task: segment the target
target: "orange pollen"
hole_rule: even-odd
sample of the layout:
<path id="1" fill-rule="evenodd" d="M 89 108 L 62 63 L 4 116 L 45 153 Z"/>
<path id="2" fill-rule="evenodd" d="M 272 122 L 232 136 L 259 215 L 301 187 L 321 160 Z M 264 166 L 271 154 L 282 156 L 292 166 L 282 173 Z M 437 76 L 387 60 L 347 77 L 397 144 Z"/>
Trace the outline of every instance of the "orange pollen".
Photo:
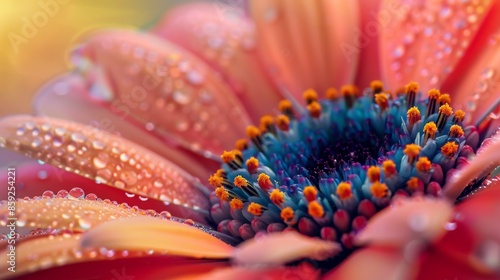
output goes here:
<path id="1" fill-rule="evenodd" d="M 411 177 L 407 182 L 406 184 L 408 189 L 411 191 L 416 191 L 418 189 L 420 182 L 420 180 L 416 177 Z"/>
<path id="2" fill-rule="evenodd" d="M 269 115 L 264 115 L 266 116 L 261 117 L 260 122 L 260 129 L 262 132 L 266 132 L 268 129 L 268 127 L 274 124 L 274 120 L 273 116 Z"/>
<path id="3" fill-rule="evenodd" d="M 309 104 L 313 102 L 313 101 L 317 101 L 318 97 L 318 95 L 314 89 L 308 89 L 303 93 L 303 97 L 307 104 Z"/>
<path id="4" fill-rule="evenodd" d="M 432 166 L 432 165 L 428 158 L 426 157 L 420 157 L 417 162 L 416 165 L 416 169 L 421 172 L 426 173 L 430 171 Z"/>
<path id="5" fill-rule="evenodd" d="M 246 162 L 247 169 L 252 173 L 257 169 L 259 165 L 259 161 L 254 157 L 250 157 Z"/>
<path id="6" fill-rule="evenodd" d="M 413 124 L 420 120 L 421 120 L 421 114 L 419 110 L 415 105 L 414 107 L 410 108 L 407 112 L 407 117 L 410 124 Z"/>
<path id="7" fill-rule="evenodd" d="M 380 180 L 380 168 L 377 166 L 372 166 L 368 168 L 367 172 L 367 176 L 370 182 L 372 182 L 372 183 Z"/>
<path id="8" fill-rule="evenodd" d="M 226 173 L 225 170 L 221 168 L 222 169 L 218 169 L 214 175 L 216 175 L 222 178 L 225 177 Z"/>
<path id="9" fill-rule="evenodd" d="M 388 98 L 387 94 L 385 93 L 378 93 L 376 94 L 375 95 L 375 101 L 382 111 L 388 108 L 389 107 Z"/>
<path id="10" fill-rule="evenodd" d="M 439 111 L 440 114 L 443 114 L 447 116 L 448 117 L 453 114 L 453 110 L 452 107 L 447 104 L 443 104 L 445 105 L 440 106 Z"/>
<path id="11" fill-rule="evenodd" d="M 453 125 L 450 127 L 449 136 L 459 138 L 464 136 L 464 132 L 461 126 L 457 125 Z"/>
<path id="12" fill-rule="evenodd" d="M 256 203 L 252 202 L 253 203 L 250 203 L 247 209 L 249 213 L 255 216 L 259 216 L 262 215 L 263 209 L 262 211 L 262 206 Z"/>
<path id="13" fill-rule="evenodd" d="M 319 118 L 321 114 L 321 106 L 318 102 L 314 101 L 307 105 L 307 108 L 311 117 L 315 118 Z"/>
<path id="14" fill-rule="evenodd" d="M 458 150 L 458 145 L 454 142 L 448 142 L 442 146 L 441 149 L 441 153 L 446 156 L 451 157 L 455 156 Z"/>
<path id="15" fill-rule="evenodd" d="M 289 129 L 290 119 L 285 115 L 279 115 L 276 119 L 276 124 L 278 128 L 279 129 L 283 131 L 288 131 Z"/>
<path id="16" fill-rule="evenodd" d="M 419 87 L 418 83 L 414 82 L 410 82 L 406 87 L 406 89 L 405 87 L 407 93 L 410 92 L 417 92 Z"/>
<path id="17" fill-rule="evenodd" d="M 345 200 L 343 199 L 348 199 L 352 197 L 352 192 L 350 183 L 344 182 L 340 182 L 337 187 L 336 192 L 340 199 Z"/>
<path id="18" fill-rule="evenodd" d="M 230 152 L 226 151 L 225 150 L 221 156 L 221 160 L 222 159 L 224 163 L 228 163 L 232 162 L 235 158 L 235 154 L 231 151 Z"/>
<path id="19" fill-rule="evenodd" d="M 334 100 L 338 98 L 339 98 L 339 94 L 337 90 L 338 89 L 332 88 L 328 88 L 326 92 L 326 98 L 330 100 Z"/>
<path id="20" fill-rule="evenodd" d="M 449 94 L 441 94 L 438 99 L 438 102 L 441 104 L 451 104 L 451 98 Z"/>
<path id="21" fill-rule="evenodd" d="M 370 83 L 370 88 L 374 91 L 372 92 L 378 93 L 383 91 L 383 82 L 379 80 L 375 80 Z"/>
<path id="22" fill-rule="evenodd" d="M 249 138 L 255 138 L 260 136 L 260 131 L 257 127 L 253 126 L 248 126 L 246 129 L 246 133 Z"/>
<path id="23" fill-rule="evenodd" d="M 464 120 L 465 116 L 465 112 L 462 110 L 457 110 L 454 115 L 454 117 L 458 122 L 462 122 Z"/>
<path id="24" fill-rule="evenodd" d="M 257 180 L 259 185 L 263 190 L 267 190 L 271 188 L 272 186 L 272 184 L 270 178 L 267 174 L 264 173 L 260 173 Z"/>
<path id="25" fill-rule="evenodd" d="M 388 192 L 389 192 L 387 185 L 383 183 L 378 182 L 374 182 L 370 187 L 370 191 L 372 194 L 374 196 L 378 198 L 383 198 L 388 196 Z"/>
<path id="26" fill-rule="evenodd" d="M 282 209 L 280 215 L 282 219 L 286 222 L 287 222 L 294 218 L 294 212 L 292 208 L 290 207 L 286 207 Z"/>
<path id="27" fill-rule="evenodd" d="M 217 188 L 222 186 L 223 178 L 222 178 L 216 174 L 212 175 L 211 175 L 208 180 L 211 185 Z"/>
<path id="28" fill-rule="evenodd" d="M 353 97 L 357 95 L 357 91 L 355 87 L 356 86 L 350 85 L 343 85 L 341 89 L 341 94 L 343 97 L 352 96 L 354 96 Z"/>
<path id="29" fill-rule="evenodd" d="M 228 201 L 229 197 L 229 193 L 227 191 L 224 187 L 218 187 L 217 189 L 216 187 L 215 193 L 218 198 L 224 201 Z"/>
<path id="30" fill-rule="evenodd" d="M 306 186 L 303 190 L 303 194 L 306 200 L 309 202 L 316 200 L 318 191 L 317 190 L 314 186 Z"/>
<path id="31" fill-rule="evenodd" d="M 435 123 L 433 122 L 429 122 L 424 126 L 423 130 L 426 134 L 430 134 L 428 135 L 432 137 L 430 138 L 434 138 L 434 136 L 437 131 L 437 127 Z"/>
<path id="32" fill-rule="evenodd" d="M 413 144 L 409 144 L 405 146 L 404 153 L 409 157 L 414 158 L 419 155 L 421 148 L 419 145 Z"/>
<path id="33" fill-rule="evenodd" d="M 281 100 L 278 105 L 278 109 L 282 112 L 284 112 L 289 111 L 293 109 L 293 105 L 292 105 L 291 101 L 284 99 L 286 100 Z"/>
<path id="34" fill-rule="evenodd" d="M 246 186 L 248 181 L 240 175 L 239 175 L 235 177 L 233 182 L 236 187 L 241 188 L 245 186 Z"/>
<path id="35" fill-rule="evenodd" d="M 278 189 L 274 189 L 271 193 L 269 197 L 270 199 L 274 204 L 279 205 L 284 202 L 284 193 L 282 192 Z"/>
<path id="36" fill-rule="evenodd" d="M 322 206 L 319 202 L 315 201 L 313 201 L 308 204 L 308 212 L 311 216 L 316 218 L 320 218 L 324 216 L 324 210 Z"/>
<path id="37" fill-rule="evenodd" d="M 241 138 L 243 139 L 241 139 L 237 140 L 235 144 L 235 149 L 242 151 L 246 150 L 248 147 L 248 141 L 249 140 Z"/>
<path id="38" fill-rule="evenodd" d="M 428 95 L 430 99 L 434 99 L 436 100 L 441 97 L 441 92 L 437 89 L 432 89 L 428 91 Z"/>
<path id="39" fill-rule="evenodd" d="M 396 174 L 396 167 L 395 163 L 391 160 L 386 160 L 382 163 L 382 167 L 384 171 L 385 176 L 388 177 L 392 176 L 392 175 Z"/>
<path id="40" fill-rule="evenodd" d="M 243 207 L 243 203 L 240 199 L 234 198 L 230 201 L 230 203 L 229 204 L 232 210 L 233 209 L 242 209 Z"/>
<path id="41" fill-rule="evenodd" d="M 231 152 L 233 153 L 235 157 L 237 157 L 242 158 L 243 156 L 242 157 L 242 152 L 239 150 L 232 150 Z"/>

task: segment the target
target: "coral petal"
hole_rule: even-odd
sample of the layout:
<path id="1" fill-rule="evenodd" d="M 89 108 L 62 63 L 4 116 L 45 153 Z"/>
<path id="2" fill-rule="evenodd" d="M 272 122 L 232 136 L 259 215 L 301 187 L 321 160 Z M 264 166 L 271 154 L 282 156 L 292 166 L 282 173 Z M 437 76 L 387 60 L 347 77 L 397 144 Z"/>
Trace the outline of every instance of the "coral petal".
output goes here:
<path id="1" fill-rule="evenodd" d="M 344 84 L 353 82 L 358 59 L 359 48 L 357 36 L 353 36 L 352 30 L 348 28 L 358 24 L 358 1 L 313 1 L 259 0 L 250 2 L 252 15 L 256 23 L 258 38 L 258 46 L 264 64 L 273 75 L 276 80 L 298 100 L 302 100 L 302 92 L 311 87 L 322 94 L 330 87 L 339 87 Z"/>
<path id="2" fill-rule="evenodd" d="M 12 116 L 0 120 L 0 144 L 11 150 L 18 151 L 26 155 L 108 185 L 144 196 L 193 207 L 205 208 L 207 203 L 206 196 L 197 187 L 201 184 L 181 169 L 150 151 L 127 140 L 97 129 L 80 124 L 44 117 L 18 116 Z"/>
<path id="3" fill-rule="evenodd" d="M 233 248 L 215 237 L 205 232 L 199 228 L 173 221 L 147 217 L 136 217 L 134 218 L 115 220 L 100 225 L 85 233 L 82 239 L 82 246 L 88 248 L 92 247 L 97 248 L 104 246 L 110 249 L 135 250 L 151 250 L 168 251 L 168 254 L 200 258 L 222 259 L 230 257 Z M 147 238 L 144 237 L 147 232 Z"/>
<path id="4" fill-rule="evenodd" d="M 446 77 L 453 69 L 466 50 L 480 26 L 492 1 L 479 1 L 475 2 L 438 0 L 416 1 L 384 0 L 380 11 L 380 19 L 384 19 L 380 42 L 381 46 L 380 50 L 386 79 L 391 89 L 397 89 L 410 81 L 418 82 L 423 92 L 441 85 Z"/>
<path id="5" fill-rule="evenodd" d="M 318 260 L 323 260 L 334 255 L 340 251 L 340 246 L 336 243 L 310 238 L 294 232 L 287 232 L 285 233 L 270 233 L 259 238 L 255 238 L 245 242 L 238 247 L 233 254 L 233 261 L 239 264 L 248 265 L 277 265 L 304 258 L 310 258 Z"/>
<path id="6" fill-rule="evenodd" d="M 399 205 L 395 204 L 381 211 L 370 220 L 365 228 L 356 237 L 356 244 L 372 244 L 399 247 L 414 241 L 419 242 L 428 242 L 440 237 L 445 232 L 444 225 L 452 218 L 452 206 L 447 201 L 428 198 L 414 198 L 400 201 Z"/>
<path id="7" fill-rule="evenodd" d="M 241 137 L 250 121 L 245 109 L 213 70 L 200 60 L 186 51 L 152 35 L 128 31 L 107 31 L 94 36 L 76 53 L 81 61 L 89 60 L 91 64 L 87 77 L 95 86 L 101 85 L 97 91 L 101 99 L 109 105 L 111 110 L 122 117 L 131 117 L 144 125 L 149 125 L 156 133 L 168 139 L 176 140 L 180 145 L 206 156 L 217 158 L 223 150 L 234 145 L 235 141 Z"/>
<path id="8" fill-rule="evenodd" d="M 260 117 L 273 111 L 277 106 L 280 96 L 277 89 L 273 86 L 260 63 L 257 54 L 254 24 L 243 16 L 244 10 L 221 2 L 212 3 L 199 3 L 184 5 L 176 9 L 169 11 L 162 21 L 152 30 L 153 33 L 174 43 L 188 50 L 199 57 L 220 72 L 249 112 L 253 122 L 257 123 Z"/>
<path id="9" fill-rule="evenodd" d="M 91 97 L 89 93 L 89 86 L 84 78 L 76 73 L 68 73 L 57 77 L 43 86 L 37 93 L 34 103 L 36 114 L 73 121 L 95 127 L 113 134 L 119 135 L 139 144 L 168 159 L 192 175 L 201 178 L 206 178 L 210 175 L 210 171 L 218 167 L 209 165 L 203 160 L 203 165 L 198 163 L 203 158 L 197 155 L 193 159 L 193 154 L 181 151 L 180 147 L 168 142 L 163 141 L 152 131 L 147 130 L 150 126 L 137 127 L 133 122 L 129 122 L 129 118 L 113 113 L 110 109 Z"/>
<path id="10" fill-rule="evenodd" d="M 354 280 L 363 280 L 367 279 L 376 280 L 385 280 L 389 279 L 394 280 L 405 279 L 409 280 L 412 279 L 413 273 L 410 266 L 412 259 L 405 259 L 399 250 L 387 248 L 375 247 L 370 247 L 365 249 L 361 249 L 355 252 L 344 261 L 336 268 L 332 271 L 325 275 L 322 279 L 327 280 L 341 280 L 345 279 Z"/>
<path id="11" fill-rule="evenodd" d="M 232 279 L 246 280 L 261 279 L 286 279 L 309 280 L 317 279 L 320 273 L 312 268 L 303 266 L 294 267 L 262 269 L 256 269 L 240 267 L 233 267 L 222 269 L 218 269 L 206 274 L 200 275 L 190 275 L 183 277 L 175 278 L 175 280 L 209 280 Z"/>

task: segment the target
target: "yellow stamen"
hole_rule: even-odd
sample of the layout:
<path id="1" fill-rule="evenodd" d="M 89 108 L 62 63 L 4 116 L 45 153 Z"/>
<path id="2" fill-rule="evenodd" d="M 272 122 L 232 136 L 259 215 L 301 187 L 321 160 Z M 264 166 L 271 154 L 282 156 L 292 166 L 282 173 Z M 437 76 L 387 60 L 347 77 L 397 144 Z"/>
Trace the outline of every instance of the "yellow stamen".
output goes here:
<path id="1" fill-rule="evenodd" d="M 384 171 L 385 177 L 388 178 L 397 173 L 396 167 L 395 163 L 391 160 L 386 160 L 382 163 L 382 167 Z"/>
<path id="2" fill-rule="evenodd" d="M 282 209 L 280 215 L 284 222 L 288 222 L 294 218 L 294 212 L 292 208 L 290 207 L 286 207 Z"/>
<path id="3" fill-rule="evenodd" d="M 274 119 L 273 116 L 269 115 L 264 115 L 262 118 L 261 116 L 259 128 L 262 133 L 269 132 L 274 132 L 272 131 L 274 123 Z"/>
<path id="4" fill-rule="evenodd" d="M 372 90 L 374 94 L 381 93 L 383 90 L 383 85 L 382 81 L 378 80 L 375 80 L 370 83 L 370 87 Z"/>
<path id="5" fill-rule="evenodd" d="M 243 203 L 240 199 L 234 198 L 230 201 L 230 203 L 229 204 L 232 210 L 233 209 L 242 209 L 243 207 Z"/>
<path id="6" fill-rule="evenodd" d="M 464 132 L 461 126 L 457 125 L 452 125 L 450 128 L 449 135 L 450 137 L 459 138 L 464 136 Z"/>
<path id="7" fill-rule="evenodd" d="M 253 126 L 248 126 L 246 129 L 246 133 L 248 137 L 252 139 L 260 136 L 260 131 L 257 127 Z"/>
<path id="8" fill-rule="evenodd" d="M 463 121 L 465 117 L 465 112 L 462 110 L 457 110 L 454 114 L 453 123 L 458 124 L 456 123 L 462 122 L 463 122 Z"/>
<path id="9" fill-rule="evenodd" d="M 248 207 L 247 209 L 249 213 L 255 216 L 259 216 L 262 215 L 263 211 L 262 206 L 256 203 L 252 202 L 251 202 Z"/>
<path id="10" fill-rule="evenodd" d="M 389 107 L 388 96 L 386 93 L 376 93 L 375 96 L 375 101 L 379 107 L 380 107 L 381 111 L 384 111 Z"/>
<path id="11" fill-rule="evenodd" d="M 217 188 L 222 186 L 223 178 L 219 176 L 216 174 L 212 175 L 211 175 L 208 180 L 211 185 Z"/>
<path id="12" fill-rule="evenodd" d="M 254 157 L 250 157 L 246 162 L 247 169 L 250 173 L 254 173 L 255 171 L 259 166 L 259 160 Z"/>
<path id="13" fill-rule="evenodd" d="M 447 104 L 451 104 L 451 98 L 449 94 L 445 93 L 446 94 L 441 94 L 438 99 L 439 104 L 442 105 Z"/>
<path id="14" fill-rule="evenodd" d="M 408 189 L 409 190 L 413 192 L 418 190 L 420 184 L 420 180 L 416 177 L 411 177 L 407 182 L 406 184 Z"/>
<path id="15" fill-rule="evenodd" d="M 441 149 L 441 153 L 446 156 L 448 157 L 452 157 L 456 155 L 459 146 L 454 142 L 448 142 L 442 146 Z"/>
<path id="16" fill-rule="evenodd" d="M 388 192 L 389 192 L 387 185 L 383 183 L 378 182 L 374 182 L 370 187 L 370 191 L 372 194 L 374 196 L 378 198 L 384 198 L 388 196 Z"/>
<path id="17" fill-rule="evenodd" d="M 318 97 L 318 95 L 314 89 L 308 89 L 303 93 L 303 97 L 307 104 L 311 104 L 312 102 L 317 101 Z"/>
<path id="18" fill-rule="evenodd" d="M 318 191 L 317 190 L 314 186 L 306 186 L 303 190 L 303 194 L 306 200 L 309 202 L 316 200 Z"/>
<path id="19" fill-rule="evenodd" d="M 338 89 L 332 88 L 328 88 L 326 92 L 326 97 L 328 100 L 332 100 L 332 101 L 337 99 L 339 98 L 339 94 L 337 90 Z"/>
<path id="20" fill-rule="evenodd" d="M 437 127 L 435 123 L 433 122 L 430 122 L 426 123 L 423 129 L 424 133 L 425 133 L 424 138 L 424 144 L 426 143 L 429 138 L 434 139 L 437 131 Z"/>
<path id="21" fill-rule="evenodd" d="M 433 114 L 435 113 L 436 108 L 438 100 L 441 95 L 441 92 L 437 89 L 432 89 L 428 91 L 428 97 L 429 95 L 427 109 L 426 113 L 426 117 L 428 117 Z"/>
<path id="22" fill-rule="evenodd" d="M 289 129 L 290 119 L 285 115 L 279 115 L 276 119 L 276 126 L 282 131 L 288 131 Z"/>
<path id="23" fill-rule="evenodd" d="M 449 116 L 453 114 L 453 110 L 452 107 L 447 104 L 443 104 L 439 109 L 439 113 L 436 125 L 437 125 L 439 131 L 441 131 L 444 127 L 447 121 Z"/>
<path id="24" fill-rule="evenodd" d="M 368 168 L 367 172 L 367 176 L 370 182 L 375 182 L 380 180 L 380 168 L 377 166 L 372 166 Z"/>
<path id="25" fill-rule="evenodd" d="M 215 191 L 215 195 L 220 199 L 224 201 L 228 201 L 229 199 L 229 194 L 225 188 L 223 187 L 217 187 Z"/>
<path id="26" fill-rule="evenodd" d="M 347 182 L 342 182 L 338 184 L 336 191 L 336 193 L 339 197 L 339 198 L 343 200 L 348 199 L 352 197 L 352 193 L 351 184 Z"/>
<path id="27" fill-rule="evenodd" d="M 315 118 L 319 118 L 321 114 L 321 107 L 320 103 L 314 101 L 307 105 L 307 108 L 311 117 Z"/>
<path id="28" fill-rule="evenodd" d="M 261 189 L 265 190 L 269 190 L 273 186 L 269 176 L 268 175 L 264 173 L 260 173 L 257 180 L 259 185 Z"/>
<path id="29" fill-rule="evenodd" d="M 358 91 L 356 87 L 352 85 L 346 85 L 341 88 L 341 94 L 344 98 L 346 105 L 348 108 L 352 108 L 352 106 L 353 106 L 358 94 Z"/>
<path id="30" fill-rule="evenodd" d="M 411 165 L 414 161 L 419 154 L 421 149 L 422 148 L 418 145 L 414 144 L 409 144 L 405 146 L 404 152 L 408 157 L 408 161 Z"/>
<path id="31" fill-rule="evenodd" d="M 288 117 L 293 118 L 294 114 L 293 105 L 291 101 L 284 99 L 286 100 L 281 100 L 279 103 L 278 108 L 281 113 L 288 116 Z"/>
<path id="32" fill-rule="evenodd" d="M 226 176 L 227 175 L 225 170 L 221 168 L 222 169 L 218 169 L 214 175 L 216 175 L 222 178 L 225 178 Z"/>
<path id="33" fill-rule="evenodd" d="M 246 150 L 247 148 L 248 150 L 248 141 L 249 140 L 241 138 L 243 139 L 241 139 L 237 140 L 235 144 L 235 149 L 242 151 Z"/>
<path id="34" fill-rule="evenodd" d="M 432 166 L 431 161 L 426 157 L 420 157 L 417 162 L 416 165 L 416 169 L 420 172 L 426 173 L 430 171 Z"/>
<path id="35" fill-rule="evenodd" d="M 421 120 L 421 114 L 419 110 L 416 106 L 415 106 L 408 109 L 407 114 L 408 121 L 411 127 L 413 125 L 420 120 Z"/>
<path id="36" fill-rule="evenodd" d="M 269 196 L 270 199 L 274 204 L 279 205 L 284 202 L 284 193 L 282 192 L 278 189 L 274 189 Z"/>
<path id="37" fill-rule="evenodd" d="M 414 106 L 415 104 L 416 97 L 419 86 L 418 83 L 414 82 L 410 82 L 406 87 L 407 103 L 407 107 L 408 109 Z"/>
<path id="38" fill-rule="evenodd" d="M 231 151 L 227 152 L 229 151 L 224 151 L 222 155 L 221 154 L 221 158 L 224 163 L 228 163 L 232 162 L 235 158 L 235 154 Z"/>
<path id="39" fill-rule="evenodd" d="M 240 175 L 239 175 L 235 177 L 233 183 L 236 187 L 241 188 L 246 187 L 248 183 L 248 181 Z"/>
<path id="40" fill-rule="evenodd" d="M 308 204 L 308 212 L 311 216 L 316 218 L 320 218 L 324 216 L 324 210 L 322 206 L 319 202 L 315 201 L 313 201 Z"/>

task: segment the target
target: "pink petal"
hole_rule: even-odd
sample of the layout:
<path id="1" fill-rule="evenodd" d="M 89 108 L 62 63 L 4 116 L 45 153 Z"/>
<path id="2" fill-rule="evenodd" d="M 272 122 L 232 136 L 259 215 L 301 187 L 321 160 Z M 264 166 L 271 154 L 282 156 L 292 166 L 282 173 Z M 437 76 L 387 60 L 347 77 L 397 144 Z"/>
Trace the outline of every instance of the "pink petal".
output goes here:
<path id="1" fill-rule="evenodd" d="M 490 139 L 487 143 L 483 144 L 479 150 L 477 155 L 470 163 L 460 170 L 456 172 L 448 179 L 446 184 L 443 188 L 443 194 L 453 201 L 458 197 L 466 186 L 472 181 L 477 178 L 482 178 L 488 175 L 496 167 L 500 165 L 500 156 L 498 152 L 500 148 L 500 134 Z"/>
<path id="2" fill-rule="evenodd" d="M 500 2 L 493 0 L 493 5 L 489 11 L 471 46 L 465 54 L 463 58 L 443 85 L 443 89 L 453 94 L 453 102 L 457 109 L 462 109 L 467 113 L 466 120 L 477 124 L 486 119 L 489 113 L 493 112 L 500 113 L 500 54 L 499 50 L 500 38 L 500 28 L 498 24 L 498 18 L 500 15 Z M 496 129 L 500 123 L 497 121 L 494 127 Z"/>
<path id="3" fill-rule="evenodd" d="M 303 91 L 309 88 L 316 89 L 322 96 L 329 87 L 339 87 L 345 84 L 353 82 L 358 60 L 359 46 L 357 36 L 353 35 L 353 28 L 359 23 L 357 1 L 315 1 L 313 3 L 306 1 L 266 0 L 250 1 L 252 16 L 256 23 L 258 38 L 258 47 L 261 52 L 261 58 L 270 73 L 297 99 L 302 100 Z"/>
<path id="4" fill-rule="evenodd" d="M 47 164 L 40 164 L 36 162 L 16 166 L 16 198 L 27 198 L 40 197 L 46 191 L 52 191 L 53 194 L 57 194 L 61 190 L 69 191 L 76 186 L 84 191 L 85 195 L 94 194 L 101 199 L 107 199 L 111 201 L 117 201 L 121 206 L 125 207 L 125 205 L 133 206 L 137 206 L 141 209 L 151 209 L 159 213 L 163 211 L 168 211 L 172 216 L 191 219 L 202 224 L 208 224 L 207 217 L 203 212 L 198 211 L 178 205 L 171 204 L 167 205 L 162 201 L 150 198 L 146 200 L 142 196 L 131 194 L 126 194 L 123 190 L 109 187 L 105 187 L 101 184 L 96 183 L 95 181 Z M 8 173 L 0 174 L 0 181 L 8 182 Z M 8 200 L 7 192 L 0 192 L 0 200 Z M 45 196 L 50 197 L 50 192 Z"/>
<path id="5" fill-rule="evenodd" d="M 142 125 L 140 127 L 128 117 L 121 114 L 117 114 L 90 96 L 89 87 L 91 87 L 83 77 L 75 73 L 68 73 L 60 76 L 49 82 L 40 89 L 36 96 L 34 104 L 36 113 L 42 115 L 74 121 L 94 127 L 126 138 L 140 145 L 144 146 L 163 157 L 168 159 L 189 173 L 204 180 L 218 167 L 218 164 L 205 158 L 186 151 L 174 143 L 162 140 L 159 136 L 154 134 L 154 131 L 147 131 L 151 127 Z"/>
<path id="6" fill-rule="evenodd" d="M 133 218 L 114 220 L 100 225 L 85 233 L 82 239 L 81 243 L 84 248 L 96 248 L 105 247 L 109 249 L 128 250 L 155 250 L 178 256 L 185 256 L 197 258 L 224 259 L 230 257 L 233 250 L 233 248 L 222 241 L 198 228 L 177 222 L 142 216 Z"/>
<path id="7" fill-rule="evenodd" d="M 0 120 L 0 144 L 9 149 L 21 152 L 26 155 L 108 185 L 136 194 L 190 207 L 206 208 L 207 200 L 206 195 L 201 192 L 203 187 L 199 188 L 200 184 L 184 171 L 150 151 L 127 140 L 97 129 L 83 125 L 51 118 L 23 116 L 12 116 Z"/>
<path id="8" fill-rule="evenodd" d="M 166 139 L 176 141 L 182 146 L 209 157 L 218 158 L 224 149 L 234 146 L 234 142 L 245 134 L 246 126 L 250 123 L 248 115 L 242 105 L 233 95 L 230 90 L 207 65 L 186 51 L 151 35 L 128 31 L 110 31 L 100 33 L 92 38 L 78 51 L 75 59 L 80 59 L 82 64 L 87 58 L 91 63 L 87 77 L 96 87 L 95 93 L 121 118 L 130 117 L 153 130 Z"/>
<path id="9" fill-rule="evenodd" d="M 296 260 L 306 258 L 310 258 L 318 260 L 323 260 L 334 255 L 340 251 L 340 246 L 335 243 L 326 241 L 319 239 L 310 238 L 295 232 L 283 232 L 279 233 L 273 233 L 265 235 L 259 238 L 255 238 L 247 241 L 238 246 L 237 250 L 233 252 L 233 261 L 239 264 L 246 265 L 255 265 L 260 266 L 265 265 L 269 266 L 282 264 Z"/>
<path id="10" fill-rule="evenodd" d="M 424 244 L 442 236 L 445 232 L 444 226 L 451 218 L 452 212 L 452 208 L 448 201 L 429 198 L 414 198 L 400 201 L 398 204 L 394 204 L 380 212 L 371 219 L 367 225 L 356 237 L 356 244 L 371 244 L 400 247 L 410 243 L 419 244 Z"/>
<path id="11" fill-rule="evenodd" d="M 277 90 L 271 83 L 259 61 L 257 56 L 255 28 L 252 22 L 244 17 L 242 9 L 223 3 L 213 2 L 211 3 L 198 3 L 184 5 L 176 9 L 169 11 L 162 21 L 154 28 L 152 32 L 188 50 L 202 59 L 221 73 L 250 114 L 253 122 L 257 123 L 262 115 L 268 114 L 276 109 L 280 96 Z"/>
<path id="12" fill-rule="evenodd" d="M 397 89 L 411 81 L 418 82 L 422 91 L 427 92 L 430 88 L 440 87 L 447 75 L 451 72 L 470 44 L 481 24 L 492 1 L 479 1 L 475 2 L 438 0 L 416 1 L 404 1 L 384 0 L 381 9 L 381 17 L 384 27 L 381 34 L 381 49 L 382 65 L 386 79 L 391 89 Z"/>
<path id="13" fill-rule="evenodd" d="M 366 280 L 364 279 L 377 280 L 398 279 L 412 280 L 414 273 L 411 268 L 413 264 L 414 260 L 413 256 L 404 256 L 403 253 L 396 249 L 377 247 L 370 247 L 356 251 L 331 272 L 327 273 L 322 279 L 327 280 Z"/>

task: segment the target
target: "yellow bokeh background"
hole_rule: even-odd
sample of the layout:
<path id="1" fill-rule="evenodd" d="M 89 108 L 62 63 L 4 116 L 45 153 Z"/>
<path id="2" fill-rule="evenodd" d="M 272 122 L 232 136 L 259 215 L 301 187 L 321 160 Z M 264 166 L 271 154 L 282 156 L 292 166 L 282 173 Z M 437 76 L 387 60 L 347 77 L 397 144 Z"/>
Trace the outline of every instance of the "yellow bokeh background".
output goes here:
<path id="1" fill-rule="evenodd" d="M 56 75 L 68 69 L 67 56 L 74 43 L 83 33 L 102 28 L 147 28 L 160 18 L 170 7 L 190 1 L 184 0 L 21 0 L 1 0 L 0 5 L 0 117 L 8 114 L 25 113 L 32 112 L 31 100 L 37 89 L 45 82 Z M 28 24 L 33 24 L 30 34 L 26 32 Z"/>

